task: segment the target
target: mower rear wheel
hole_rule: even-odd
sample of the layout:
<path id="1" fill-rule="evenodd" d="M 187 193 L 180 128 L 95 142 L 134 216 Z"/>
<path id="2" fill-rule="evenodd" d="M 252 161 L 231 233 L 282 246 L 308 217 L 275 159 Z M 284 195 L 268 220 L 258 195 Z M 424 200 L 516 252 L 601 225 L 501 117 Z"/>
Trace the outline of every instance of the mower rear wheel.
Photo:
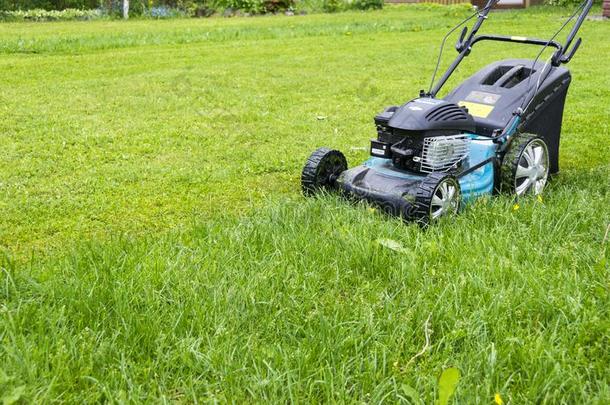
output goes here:
<path id="1" fill-rule="evenodd" d="M 333 188 L 336 180 L 341 173 L 347 169 L 347 162 L 345 157 L 340 151 L 322 147 L 314 151 L 307 160 L 302 172 L 301 179 L 302 190 L 304 195 L 309 196 L 313 195 L 323 189 L 329 190 Z"/>
<path id="2" fill-rule="evenodd" d="M 444 173 L 430 173 L 421 183 L 417 191 L 414 216 L 417 221 L 421 223 L 427 224 L 445 216 L 455 215 L 459 210 L 461 203 L 461 190 L 459 182 L 455 176 Z"/>
<path id="3" fill-rule="evenodd" d="M 548 148 L 545 142 L 541 137 L 531 134 L 520 134 L 515 136 L 502 162 L 501 169 L 501 191 L 519 196 L 527 194 L 532 194 L 537 195 L 541 194 L 547 182 L 549 171 L 549 157 Z"/>

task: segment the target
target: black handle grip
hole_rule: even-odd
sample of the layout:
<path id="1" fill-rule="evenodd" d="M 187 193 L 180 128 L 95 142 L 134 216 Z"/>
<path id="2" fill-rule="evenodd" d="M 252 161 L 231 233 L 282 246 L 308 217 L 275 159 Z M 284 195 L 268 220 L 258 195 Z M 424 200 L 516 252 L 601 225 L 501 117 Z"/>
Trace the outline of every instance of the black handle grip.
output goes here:
<path id="1" fill-rule="evenodd" d="M 565 64 L 569 62 L 572 58 L 578 49 L 581 44 L 582 40 L 579 36 L 576 42 L 569 51 L 569 53 L 561 58 L 561 63 Z"/>
<path id="2" fill-rule="evenodd" d="M 569 49 L 572 42 L 585 19 L 587 15 L 590 11 L 593 4 L 593 0 L 584 0 L 577 9 L 577 13 L 580 9 L 580 15 L 579 13 L 578 18 L 567 37 L 564 47 L 563 47 L 566 52 Z M 568 62 L 571 57 L 567 58 Z M 575 45 L 574 52 L 577 47 Z M 571 52 L 571 53 L 573 57 L 573 52 Z"/>

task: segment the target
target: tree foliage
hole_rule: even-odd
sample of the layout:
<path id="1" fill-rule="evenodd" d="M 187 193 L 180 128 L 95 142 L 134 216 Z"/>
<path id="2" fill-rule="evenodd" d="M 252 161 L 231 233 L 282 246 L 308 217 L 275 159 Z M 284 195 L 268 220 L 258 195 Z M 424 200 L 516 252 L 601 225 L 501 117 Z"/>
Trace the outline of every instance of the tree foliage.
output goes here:
<path id="1" fill-rule="evenodd" d="M 383 7 L 383 0 L 322 0 L 318 1 L 304 0 L 130 0 L 130 14 L 157 18 L 168 18 L 178 16 L 208 16 L 217 10 L 225 10 L 240 11 L 256 14 L 298 9 L 305 9 L 309 11 L 328 12 L 334 12 L 354 9 L 358 10 L 379 9 Z M 67 19 L 77 14 L 80 19 L 80 14 L 70 10 L 98 10 L 96 15 L 119 15 L 121 10 L 121 0 L 0 0 L 0 8 L 4 19 L 48 20 Z M 62 11 L 62 13 L 47 13 L 43 11 Z M 86 17 L 93 18 L 93 14 L 89 13 Z"/>

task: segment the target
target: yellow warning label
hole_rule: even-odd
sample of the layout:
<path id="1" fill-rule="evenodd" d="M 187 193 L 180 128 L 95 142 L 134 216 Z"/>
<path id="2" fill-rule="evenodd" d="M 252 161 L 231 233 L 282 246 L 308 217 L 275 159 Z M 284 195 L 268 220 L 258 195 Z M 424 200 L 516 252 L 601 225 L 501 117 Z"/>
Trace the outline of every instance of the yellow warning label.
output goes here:
<path id="1" fill-rule="evenodd" d="M 527 41 L 527 38 L 526 37 L 518 36 L 511 36 L 511 40 L 515 41 L 519 41 L 522 42 Z"/>
<path id="2" fill-rule="evenodd" d="M 461 101 L 457 104 L 467 108 L 469 113 L 474 116 L 482 118 L 486 118 L 491 112 L 494 108 L 494 106 L 484 104 L 465 101 Z"/>

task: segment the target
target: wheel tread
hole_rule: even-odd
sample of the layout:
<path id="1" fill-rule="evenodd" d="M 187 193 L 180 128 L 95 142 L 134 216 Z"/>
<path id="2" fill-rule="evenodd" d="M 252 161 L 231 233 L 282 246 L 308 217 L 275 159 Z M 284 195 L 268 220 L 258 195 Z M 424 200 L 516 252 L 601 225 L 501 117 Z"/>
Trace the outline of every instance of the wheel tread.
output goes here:
<path id="1" fill-rule="evenodd" d="M 320 147 L 313 152 L 307 159 L 302 171 L 301 178 L 302 191 L 304 195 L 309 196 L 315 194 L 318 190 L 325 186 L 318 183 L 318 169 L 323 160 L 333 156 L 338 158 L 344 171 L 347 167 L 347 162 L 344 156 L 340 151 L 331 149 L 326 147 Z"/>
<path id="2" fill-rule="evenodd" d="M 427 225 L 430 221 L 430 208 L 433 194 L 439 183 L 447 178 L 454 178 L 458 188 L 458 192 L 461 192 L 459 185 L 459 181 L 452 175 L 448 173 L 442 173 L 430 173 L 423 179 L 417 190 L 413 215 L 414 219 L 422 225 Z"/>
<path id="3" fill-rule="evenodd" d="M 517 169 L 522 153 L 529 143 L 537 139 L 544 141 L 541 137 L 535 134 L 527 133 L 516 134 L 513 139 L 502 161 L 500 169 L 500 191 L 504 193 L 516 194 L 515 178 Z"/>

